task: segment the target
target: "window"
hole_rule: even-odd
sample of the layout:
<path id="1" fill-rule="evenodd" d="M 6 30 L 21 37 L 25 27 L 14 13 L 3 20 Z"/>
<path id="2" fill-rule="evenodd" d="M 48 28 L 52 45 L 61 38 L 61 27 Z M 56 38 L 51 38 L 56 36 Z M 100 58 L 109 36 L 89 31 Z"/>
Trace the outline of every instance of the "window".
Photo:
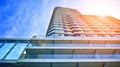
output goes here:
<path id="1" fill-rule="evenodd" d="M 12 46 L 13 48 L 15 43 L 5 43 L 0 49 L 0 59 L 3 59 L 6 54 L 12 49 Z"/>
<path id="2" fill-rule="evenodd" d="M 7 56 L 5 59 L 10 60 L 8 59 L 15 60 L 19 59 L 19 58 L 24 50 L 28 43 L 17 43 L 15 46 Z"/>

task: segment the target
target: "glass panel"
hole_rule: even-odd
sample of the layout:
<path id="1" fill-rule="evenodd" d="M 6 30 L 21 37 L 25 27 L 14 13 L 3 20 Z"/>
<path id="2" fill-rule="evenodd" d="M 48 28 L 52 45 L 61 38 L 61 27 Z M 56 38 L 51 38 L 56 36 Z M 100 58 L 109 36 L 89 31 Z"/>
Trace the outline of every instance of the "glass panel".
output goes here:
<path id="1" fill-rule="evenodd" d="M 10 50 L 14 45 L 16 43 L 5 43 L 0 49 L 0 59 L 3 59 L 4 57 Z"/>
<path id="2" fill-rule="evenodd" d="M 3 43 L 0 43 L 0 49 L 3 45 Z"/>
<path id="3" fill-rule="evenodd" d="M 120 59 L 120 54 L 104 54 L 100 55 L 101 58 L 108 59 Z"/>
<path id="4" fill-rule="evenodd" d="M 96 54 L 30 54 L 26 56 L 26 58 L 33 59 L 97 59 Z M 99 56 L 99 58 L 104 59 L 120 59 L 120 54 L 98 54 Z"/>
<path id="5" fill-rule="evenodd" d="M 53 54 L 53 59 L 72 59 L 73 57 L 73 55 L 71 54 L 65 54 L 67 55 L 63 54 L 64 55 L 59 54 L 55 54 L 54 56 Z"/>
<path id="6" fill-rule="evenodd" d="M 79 58 L 82 59 L 95 59 L 96 58 L 94 54 L 83 54 L 79 55 L 81 54 L 76 54 L 76 58 L 79 59 Z"/>
<path id="7" fill-rule="evenodd" d="M 12 50 L 7 56 L 5 59 L 10 60 L 8 59 L 15 60 L 19 59 L 19 58 L 24 50 L 27 44 L 28 43 L 17 43 L 16 45 Z"/>
<path id="8" fill-rule="evenodd" d="M 120 44 L 108 44 L 112 47 L 120 47 Z"/>
<path id="9" fill-rule="evenodd" d="M 88 47 L 90 45 L 88 44 L 71 44 L 72 47 Z"/>
<path id="10" fill-rule="evenodd" d="M 105 44 L 90 44 L 94 47 L 105 47 Z"/>
<path id="11" fill-rule="evenodd" d="M 38 58 L 38 54 L 31 54 L 26 56 L 28 58 L 34 59 Z M 41 58 L 40 56 L 39 58 Z"/>
<path id="12" fill-rule="evenodd" d="M 54 54 L 53 55 L 51 54 L 46 54 L 42 55 L 42 58 L 48 59 L 52 59 Z"/>
<path id="13" fill-rule="evenodd" d="M 90 45 L 88 44 L 43 44 L 39 46 L 47 46 L 54 47 L 52 46 L 57 47 L 88 47 Z"/>
<path id="14" fill-rule="evenodd" d="M 73 55 L 74 54 L 31 54 L 26 57 L 29 58 L 36 59 L 34 58 L 38 59 L 36 58 L 47 59 L 70 59 L 74 58 Z"/>
<path id="15" fill-rule="evenodd" d="M 70 47 L 72 45 L 70 44 L 54 44 L 55 47 L 60 47 L 58 46 L 63 47 Z"/>
<path id="16" fill-rule="evenodd" d="M 52 48 L 53 44 L 42 44 L 39 46 L 51 46 Z"/>
<path id="17" fill-rule="evenodd" d="M 31 43 L 27 46 L 31 47 L 32 46 L 41 46 L 39 47 L 51 46 L 52 48 L 53 44 L 43 44 L 45 43 L 41 44 L 31 44 Z"/>

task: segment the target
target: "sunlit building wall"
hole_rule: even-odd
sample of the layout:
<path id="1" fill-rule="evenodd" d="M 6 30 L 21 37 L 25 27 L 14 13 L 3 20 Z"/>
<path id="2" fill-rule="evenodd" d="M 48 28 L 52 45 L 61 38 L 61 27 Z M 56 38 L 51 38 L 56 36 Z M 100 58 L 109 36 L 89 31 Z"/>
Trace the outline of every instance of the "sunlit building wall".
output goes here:
<path id="1" fill-rule="evenodd" d="M 56 7 L 53 13 L 49 26 L 46 36 L 57 37 L 62 36 L 66 36 L 81 37 L 120 37 L 120 21 L 116 19 L 109 16 L 102 16 L 88 15 L 84 15 L 80 14 L 77 10 L 73 9 L 67 8 Z"/>

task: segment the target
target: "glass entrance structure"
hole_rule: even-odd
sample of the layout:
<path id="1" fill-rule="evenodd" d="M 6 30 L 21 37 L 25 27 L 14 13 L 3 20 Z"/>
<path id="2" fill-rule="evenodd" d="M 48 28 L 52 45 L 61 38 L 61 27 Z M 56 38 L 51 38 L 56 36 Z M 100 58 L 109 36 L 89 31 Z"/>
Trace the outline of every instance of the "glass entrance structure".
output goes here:
<path id="1" fill-rule="evenodd" d="M 45 37 L 42 37 L 38 35 L 33 37 L 33 38 L 28 39 L 16 38 L 11 39 L 11 38 L 0 39 L 0 66 L 3 67 L 120 67 L 120 20 L 114 18 L 109 16 L 104 16 L 88 15 L 84 15 L 80 14 L 77 10 L 69 8 L 57 7 L 56 7 L 53 12 L 47 32 Z"/>

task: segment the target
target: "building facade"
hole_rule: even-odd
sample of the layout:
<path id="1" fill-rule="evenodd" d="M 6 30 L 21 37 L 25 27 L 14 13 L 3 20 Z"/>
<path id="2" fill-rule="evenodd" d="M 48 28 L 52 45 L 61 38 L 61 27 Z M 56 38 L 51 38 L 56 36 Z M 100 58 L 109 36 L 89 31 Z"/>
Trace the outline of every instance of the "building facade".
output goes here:
<path id="1" fill-rule="evenodd" d="M 57 37 L 61 36 L 66 37 L 66 36 L 77 37 L 120 37 L 120 34 L 119 31 L 120 33 L 119 29 L 120 31 L 119 24 L 120 26 L 120 21 L 116 19 L 109 16 L 102 16 L 88 15 L 84 15 L 80 14 L 77 10 L 68 8 L 64 8 L 59 7 L 55 8 L 55 9 L 53 13 L 53 15 L 50 22 L 46 36 Z"/>
<path id="2" fill-rule="evenodd" d="M 0 67 L 120 67 L 120 20 L 114 18 L 109 16 L 102 16 L 90 15 L 86 15 L 80 14 L 77 10 L 69 8 L 57 7 L 56 7 L 53 12 L 53 14 L 50 21 L 46 35 L 46 37 L 36 36 L 30 39 L 14 39 L 8 38 L 4 39 L 0 39 Z"/>

